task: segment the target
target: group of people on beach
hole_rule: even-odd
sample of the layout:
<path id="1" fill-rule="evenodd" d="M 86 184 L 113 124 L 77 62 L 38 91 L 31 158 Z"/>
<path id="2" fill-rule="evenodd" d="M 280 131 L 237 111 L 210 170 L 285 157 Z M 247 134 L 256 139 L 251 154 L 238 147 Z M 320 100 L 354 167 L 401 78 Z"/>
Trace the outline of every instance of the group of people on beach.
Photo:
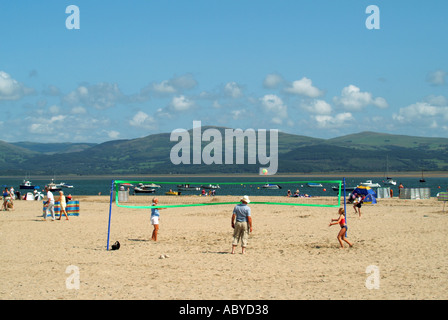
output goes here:
<path id="1" fill-rule="evenodd" d="M 249 235 L 253 230 L 253 225 L 251 213 L 251 209 L 248 205 L 250 202 L 249 196 L 245 195 L 240 199 L 240 203 L 234 207 L 231 218 L 231 226 L 233 229 L 233 237 L 231 254 L 235 254 L 235 251 L 239 243 L 241 243 L 241 253 L 245 254 L 248 241 Z M 351 248 L 354 245 L 346 238 L 347 226 L 345 216 L 345 210 L 341 207 L 338 212 L 339 216 L 338 219 L 332 219 L 329 226 L 339 224 L 341 228 L 337 237 L 341 248 L 345 247 L 342 242 L 346 242 Z M 151 239 L 153 241 L 157 241 L 158 232 L 159 230 L 160 214 L 159 209 L 167 209 L 158 206 L 159 202 L 158 198 L 153 198 L 151 206 L 155 208 L 151 208 L 151 223 L 154 227 Z"/>
<path id="2" fill-rule="evenodd" d="M 55 212 L 54 208 L 55 204 L 55 198 L 52 192 L 47 185 L 45 188 L 47 199 L 45 203 L 45 210 L 43 216 L 43 220 L 46 221 L 48 214 L 51 213 L 52 221 L 55 221 Z M 68 216 L 66 210 L 66 198 L 62 190 L 60 190 L 58 199 L 60 206 L 60 210 L 59 219 L 57 220 L 61 220 L 63 213 L 65 216 L 67 221 L 68 219 L 69 221 Z"/>

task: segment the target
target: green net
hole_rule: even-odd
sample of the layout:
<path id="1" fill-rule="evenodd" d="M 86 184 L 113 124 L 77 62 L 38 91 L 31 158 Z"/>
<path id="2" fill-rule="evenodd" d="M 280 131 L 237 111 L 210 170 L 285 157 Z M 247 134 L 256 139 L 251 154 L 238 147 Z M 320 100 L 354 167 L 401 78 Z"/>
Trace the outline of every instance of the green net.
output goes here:
<path id="1" fill-rule="evenodd" d="M 200 206 L 234 204 L 239 203 L 242 195 L 249 195 L 252 204 L 328 207 L 340 207 L 342 194 L 342 180 L 302 181 L 284 181 L 269 183 L 264 183 L 259 181 L 245 182 L 197 182 L 149 181 L 123 180 L 114 180 L 114 193 L 115 203 L 118 207 L 143 209 L 158 208 L 167 208 Z M 159 206 L 152 206 L 152 201 L 156 197 L 159 201 Z"/>

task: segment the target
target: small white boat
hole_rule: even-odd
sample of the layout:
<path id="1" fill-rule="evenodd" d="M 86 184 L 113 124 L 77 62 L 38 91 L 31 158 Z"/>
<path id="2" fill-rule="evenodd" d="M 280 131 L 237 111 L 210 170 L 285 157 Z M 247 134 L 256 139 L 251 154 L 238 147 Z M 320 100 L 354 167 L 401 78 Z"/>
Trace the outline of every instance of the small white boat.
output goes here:
<path id="1" fill-rule="evenodd" d="M 391 178 L 386 178 L 386 180 L 384 182 L 385 185 L 395 185 L 398 183 Z"/>
<path id="2" fill-rule="evenodd" d="M 365 186 L 367 186 L 372 188 L 377 187 L 381 187 L 381 185 L 377 183 L 373 183 L 372 180 L 366 180 L 365 182 L 361 182 L 360 185 Z"/>
<path id="3" fill-rule="evenodd" d="M 357 187 L 347 187 L 346 186 L 345 191 L 352 191 Z M 335 191 L 339 191 L 339 186 L 332 186 L 332 189 Z M 344 189 L 344 185 L 341 186 L 341 191 L 345 190 Z"/>
<path id="4" fill-rule="evenodd" d="M 35 187 L 35 186 L 31 184 L 31 182 L 27 180 L 23 180 L 23 182 L 24 183 L 20 184 L 19 189 L 34 189 Z"/>
<path id="5" fill-rule="evenodd" d="M 177 188 L 179 191 L 199 191 L 201 190 L 200 187 L 191 186 L 188 184 L 184 184 L 186 185 L 178 185 Z"/>
<path id="6" fill-rule="evenodd" d="M 135 187 L 134 190 L 135 193 L 154 193 L 156 190 L 152 188 L 142 187 Z"/>
<path id="7" fill-rule="evenodd" d="M 56 185 L 58 187 L 69 188 L 73 188 L 73 185 L 66 184 L 65 182 L 62 182 Z"/>
<path id="8" fill-rule="evenodd" d="M 48 187 L 50 191 L 54 192 L 59 191 L 61 190 L 61 186 L 58 185 L 54 183 L 54 181 L 52 178 L 51 182 L 45 187 Z"/>
<path id="9" fill-rule="evenodd" d="M 162 186 L 158 185 L 154 184 L 155 183 L 147 184 L 139 183 L 138 186 L 140 188 L 159 188 Z"/>
<path id="10" fill-rule="evenodd" d="M 221 187 L 218 185 L 214 185 L 208 184 L 210 185 L 202 185 L 201 188 L 206 189 L 218 189 Z"/>
<path id="11" fill-rule="evenodd" d="M 307 186 L 310 187 L 322 187 L 324 186 L 320 183 L 307 183 Z"/>
<path id="12" fill-rule="evenodd" d="M 266 184 L 262 186 L 262 188 L 269 189 L 281 189 L 281 186 L 280 186 L 276 184 Z"/>

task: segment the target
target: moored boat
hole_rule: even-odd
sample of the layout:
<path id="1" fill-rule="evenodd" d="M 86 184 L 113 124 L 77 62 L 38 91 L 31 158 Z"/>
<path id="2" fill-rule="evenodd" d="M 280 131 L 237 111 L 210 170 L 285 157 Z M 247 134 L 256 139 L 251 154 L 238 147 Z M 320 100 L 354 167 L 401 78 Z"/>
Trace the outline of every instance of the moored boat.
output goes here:
<path id="1" fill-rule="evenodd" d="M 375 183 L 371 180 L 366 180 L 365 182 L 361 182 L 360 185 L 365 186 L 371 187 L 372 188 L 377 187 L 381 187 L 381 185 L 377 183 Z"/>
<path id="2" fill-rule="evenodd" d="M 262 188 L 269 189 L 281 189 L 281 186 L 277 184 L 270 184 L 268 183 L 264 185 L 263 184 Z"/>
<path id="3" fill-rule="evenodd" d="M 385 181 L 384 182 L 385 185 L 395 185 L 398 183 L 391 178 L 387 177 Z"/>
<path id="4" fill-rule="evenodd" d="M 31 182 L 27 180 L 23 180 L 23 182 L 24 183 L 20 184 L 19 189 L 35 189 L 35 187 Z"/>
<path id="5" fill-rule="evenodd" d="M 51 181 L 46 187 L 48 187 L 48 189 L 52 192 L 60 191 L 61 189 L 61 187 L 60 186 L 55 184 L 53 178 Z"/>
<path id="6" fill-rule="evenodd" d="M 348 191 L 355 191 L 353 190 L 357 187 L 345 187 L 345 190 Z M 339 186 L 332 186 L 332 189 L 335 191 L 339 191 Z M 344 190 L 344 186 L 342 184 L 341 189 L 342 192 Z"/>
<path id="7" fill-rule="evenodd" d="M 307 186 L 310 187 L 322 187 L 324 186 L 320 183 L 307 183 Z"/>
<path id="8" fill-rule="evenodd" d="M 138 186 L 138 187 L 149 188 L 160 188 L 161 186 L 154 183 L 148 184 L 139 183 Z"/>
<path id="9" fill-rule="evenodd" d="M 154 193 L 156 190 L 152 188 L 144 187 L 135 187 L 134 190 L 135 193 Z"/>
<path id="10" fill-rule="evenodd" d="M 64 182 L 60 182 L 60 183 L 56 185 L 57 187 L 68 188 L 73 188 L 73 185 L 70 185 Z"/>
<path id="11" fill-rule="evenodd" d="M 208 184 L 210 185 L 202 185 L 201 188 L 206 189 L 218 189 L 221 187 L 218 185 L 214 185 Z"/>
<path id="12" fill-rule="evenodd" d="M 185 185 L 178 185 L 177 188 L 179 191 L 199 191 L 202 189 L 199 187 L 192 186 L 188 184 L 183 184 Z"/>

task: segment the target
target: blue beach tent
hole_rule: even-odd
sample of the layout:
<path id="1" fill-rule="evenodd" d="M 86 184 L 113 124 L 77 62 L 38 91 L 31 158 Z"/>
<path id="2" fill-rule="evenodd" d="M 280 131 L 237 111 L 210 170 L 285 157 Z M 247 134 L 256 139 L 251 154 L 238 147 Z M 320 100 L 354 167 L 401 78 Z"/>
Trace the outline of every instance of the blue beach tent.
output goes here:
<path id="1" fill-rule="evenodd" d="M 359 186 L 355 188 L 353 192 L 354 193 L 360 194 L 365 196 L 364 201 L 365 204 L 376 204 L 377 202 L 376 200 L 377 196 L 376 192 L 370 187 L 366 186 Z"/>

